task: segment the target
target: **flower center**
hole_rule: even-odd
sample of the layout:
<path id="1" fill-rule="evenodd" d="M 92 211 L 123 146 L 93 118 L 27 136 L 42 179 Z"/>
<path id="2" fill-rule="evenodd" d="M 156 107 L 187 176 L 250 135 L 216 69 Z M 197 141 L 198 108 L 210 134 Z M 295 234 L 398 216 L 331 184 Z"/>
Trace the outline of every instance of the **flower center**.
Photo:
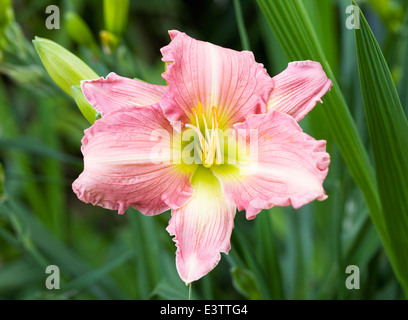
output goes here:
<path id="1" fill-rule="evenodd" d="M 204 114 L 201 102 L 198 103 L 198 108 L 192 108 L 193 113 L 195 120 L 196 125 L 186 124 L 185 126 L 191 129 L 196 133 L 198 137 L 198 141 L 196 144 L 196 149 L 200 158 L 201 162 L 204 167 L 208 168 L 214 164 L 222 164 L 223 160 L 222 156 L 220 143 L 219 130 L 218 110 L 214 105 L 211 109 L 211 116 L 208 122 Z"/>

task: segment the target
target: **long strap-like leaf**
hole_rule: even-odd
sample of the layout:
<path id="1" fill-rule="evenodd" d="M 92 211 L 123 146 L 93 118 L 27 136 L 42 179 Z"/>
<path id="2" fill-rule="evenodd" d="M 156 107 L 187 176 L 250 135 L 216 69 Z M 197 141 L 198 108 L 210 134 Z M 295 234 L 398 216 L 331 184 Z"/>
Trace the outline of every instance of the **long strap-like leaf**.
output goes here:
<path id="1" fill-rule="evenodd" d="M 310 59 L 322 63 L 327 74 L 333 83 L 332 89 L 324 98 L 324 105 L 317 108 L 317 112 L 321 113 L 328 123 L 328 127 L 333 138 L 336 142 L 343 158 L 350 172 L 353 179 L 363 194 L 372 219 L 384 241 L 387 236 L 381 211 L 381 207 L 376 186 L 375 175 L 367 153 L 362 142 L 341 90 L 322 50 L 312 25 L 301 0 L 256 0 L 273 30 L 281 46 L 290 60 L 303 60 Z"/>
<path id="2" fill-rule="evenodd" d="M 365 111 L 375 165 L 375 171 L 382 208 L 383 219 L 388 235 L 388 239 L 384 244 L 395 272 L 399 280 L 404 287 L 407 297 L 408 295 L 408 123 L 401 105 L 398 94 L 389 69 L 381 50 L 364 16 L 360 10 L 360 29 L 355 29 L 357 59 Z"/>

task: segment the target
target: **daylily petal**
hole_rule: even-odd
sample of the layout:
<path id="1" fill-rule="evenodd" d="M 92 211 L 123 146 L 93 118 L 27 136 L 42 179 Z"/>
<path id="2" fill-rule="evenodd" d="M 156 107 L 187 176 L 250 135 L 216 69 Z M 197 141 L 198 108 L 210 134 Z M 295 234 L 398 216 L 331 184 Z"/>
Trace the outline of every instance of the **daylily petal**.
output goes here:
<path id="1" fill-rule="evenodd" d="M 137 107 L 115 111 L 96 121 L 94 125 L 85 131 L 81 149 L 84 156 L 84 170 L 77 180 L 73 183 L 73 189 L 80 200 L 112 210 L 118 210 L 120 215 L 129 207 L 134 207 L 146 215 L 152 215 L 160 213 L 170 208 L 175 209 L 183 205 L 190 199 L 194 192 L 189 180 L 195 167 L 191 166 L 186 168 L 171 163 L 172 150 L 171 141 L 173 133 L 172 128 L 168 121 L 164 116 L 161 107 L 157 104 L 148 107 Z"/>
<path id="2" fill-rule="evenodd" d="M 226 200 L 222 193 L 221 187 L 218 181 L 211 172 L 206 169 L 201 168 L 196 171 L 193 178 L 192 183 L 196 191 L 193 197 L 186 205 L 179 209 L 172 211 L 172 216 L 167 230 L 171 235 L 175 235 L 174 240 L 177 246 L 176 263 L 178 272 L 183 281 L 188 284 L 200 278 L 212 270 L 218 263 L 221 257 L 220 252 L 228 253 L 230 246 L 230 240 L 231 234 L 234 224 L 233 220 L 235 215 L 236 207 Z"/>
<path id="3" fill-rule="evenodd" d="M 238 210 L 246 210 L 247 219 L 252 219 L 263 209 L 267 209 L 276 206 L 286 206 L 291 205 L 296 209 L 316 199 L 323 200 L 327 198 L 322 185 L 327 174 L 330 160 L 329 154 L 325 152 L 326 142 L 322 140 L 318 141 L 304 133 L 293 117 L 271 110 L 267 114 L 250 116 L 245 123 L 235 125 L 236 131 L 241 140 L 249 144 L 249 130 L 257 130 L 258 144 L 257 153 L 252 153 L 249 157 L 249 165 L 253 171 L 244 168 L 240 168 L 239 163 L 234 166 L 214 167 L 213 172 L 220 180 L 225 196 L 237 206 Z"/>
<path id="4" fill-rule="evenodd" d="M 274 88 L 269 97 L 267 105 L 269 110 L 274 110 L 291 115 L 299 122 L 309 112 L 313 109 L 317 102 L 322 102 L 321 98 L 332 87 L 332 82 L 327 77 L 320 63 L 312 61 L 300 61 L 296 62 L 291 62 L 285 70 L 273 78 L 274 82 Z"/>
<path id="5" fill-rule="evenodd" d="M 239 52 L 234 50 L 228 49 L 206 42 L 196 40 L 178 31 L 169 31 L 172 40 L 169 45 L 161 49 L 164 62 L 168 63 L 166 71 L 162 76 L 168 82 L 168 89 L 160 103 L 167 118 L 171 121 L 180 121 L 184 123 L 194 122 L 193 108 L 198 109 L 202 106 L 206 119 L 210 118 L 213 105 L 218 109 L 220 128 L 229 127 L 238 122 L 242 122 L 251 114 L 262 113 L 266 111 L 266 103 L 273 85 L 273 81 L 267 73 L 262 64 L 256 63 L 252 52 L 246 51 Z"/>
<path id="6" fill-rule="evenodd" d="M 84 94 L 87 99 L 95 109 L 103 115 L 122 108 L 137 106 L 146 106 L 155 104 L 161 99 L 167 87 L 165 86 L 149 84 L 141 81 L 119 76 L 115 73 L 111 73 L 104 79 L 103 77 L 95 80 L 85 80 L 81 82 L 81 87 Z"/>

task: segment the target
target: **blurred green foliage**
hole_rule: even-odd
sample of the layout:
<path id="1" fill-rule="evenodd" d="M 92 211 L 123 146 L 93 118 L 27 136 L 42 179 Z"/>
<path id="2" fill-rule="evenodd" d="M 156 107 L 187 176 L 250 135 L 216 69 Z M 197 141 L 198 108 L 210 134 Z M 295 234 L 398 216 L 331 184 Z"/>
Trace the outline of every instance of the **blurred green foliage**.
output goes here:
<path id="1" fill-rule="evenodd" d="M 90 125 L 75 105 L 75 100 L 58 88 L 44 68 L 31 42 L 36 36 L 54 41 L 79 57 L 98 75 L 105 76 L 112 71 L 124 76 L 138 78 L 152 83 L 165 84 L 161 76 L 164 69 L 159 48 L 169 43 L 168 30 L 178 29 L 196 38 L 238 50 L 250 48 L 272 76 L 283 70 L 293 55 L 308 49 L 299 42 L 281 35 L 296 28 L 300 23 L 286 11 L 279 11 L 278 1 L 183 1 L 179 0 L 123 1 L 116 16 L 110 7 L 117 1 L 79 0 L 42 1 L 16 0 L 0 0 L 0 183 L 0 299 L 188 299 L 188 289 L 180 279 L 175 268 L 175 245 L 165 229 L 170 217 L 169 212 L 153 217 L 145 217 L 131 208 L 124 216 L 79 202 L 70 186 L 83 169 L 80 148 L 83 131 Z M 322 109 L 331 105 L 337 99 L 328 97 L 328 104 L 319 105 L 301 124 L 305 132 L 327 141 L 332 160 L 325 186 L 329 199 L 323 202 L 315 202 L 295 211 L 291 208 L 274 208 L 261 212 L 254 221 L 246 221 L 243 213 L 237 213 L 230 254 L 222 256 L 221 262 L 211 273 L 193 284 L 193 298 L 218 299 L 404 299 L 404 293 L 393 271 L 379 236 L 371 218 L 378 205 L 366 200 L 380 198 L 373 177 L 368 173 L 366 184 L 358 182 L 358 164 L 351 168 L 349 159 L 358 158 L 358 152 L 351 148 L 349 157 L 343 158 L 347 146 L 322 115 Z M 374 172 L 370 143 L 359 80 L 354 31 L 345 27 L 347 0 L 303 0 L 303 5 L 325 58 L 321 63 L 337 80 L 338 91 L 360 144 L 360 152 L 366 155 L 367 172 Z M 379 43 L 398 89 L 403 109 L 408 110 L 407 88 L 408 18 L 406 0 L 359 2 Z M 47 265 L 58 265 L 61 271 L 61 290 L 47 290 L 45 285 Z M 48 30 L 45 25 L 47 5 L 59 5 L 61 16 L 61 29 Z M 359 290 L 348 290 L 345 286 L 347 265 L 358 265 L 361 277 Z M 292 23 L 294 28 L 277 32 L 279 25 L 271 29 L 267 19 L 274 11 Z M 79 105 L 82 97 L 73 86 L 73 94 Z M 408 211 L 394 212 L 406 218 Z M 288 0 L 289 6 L 297 0 Z"/>

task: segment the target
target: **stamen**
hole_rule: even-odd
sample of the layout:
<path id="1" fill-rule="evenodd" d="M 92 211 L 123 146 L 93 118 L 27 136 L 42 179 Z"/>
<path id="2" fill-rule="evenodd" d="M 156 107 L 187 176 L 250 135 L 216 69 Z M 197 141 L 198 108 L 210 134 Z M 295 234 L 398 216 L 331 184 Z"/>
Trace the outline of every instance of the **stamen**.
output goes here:
<path id="1" fill-rule="evenodd" d="M 200 129 L 198 117 L 197 112 L 195 108 L 192 108 L 193 114 L 195 115 L 197 128 Z"/>
<path id="2" fill-rule="evenodd" d="M 221 148 L 218 134 L 218 130 L 217 128 L 216 139 L 216 164 L 222 164 L 223 158 L 222 160 Z"/>
<path id="3" fill-rule="evenodd" d="M 216 164 L 222 164 L 222 158 L 221 149 L 218 132 L 219 125 L 219 121 L 218 110 L 214 105 L 212 108 L 212 110 L 213 116 L 216 124 L 215 125 L 215 131 L 216 129 L 215 138 L 215 151 L 214 151 L 216 154 Z"/>
<path id="4" fill-rule="evenodd" d="M 202 151 L 204 152 L 205 148 L 205 139 L 202 134 L 200 130 L 196 127 L 190 124 L 185 124 L 186 127 L 191 129 L 195 131 L 197 133 Z"/>
<path id="5" fill-rule="evenodd" d="M 208 131 L 208 128 L 206 119 L 204 113 L 202 113 L 204 123 L 205 129 L 205 133 L 209 132 Z"/>
<path id="6" fill-rule="evenodd" d="M 203 165 L 206 167 L 210 167 L 213 163 L 215 153 L 214 146 L 214 128 L 215 124 L 214 122 L 214 118 L 212 115 L 211 121 L 212 126 L 211 137 L 209 137 L 209 147 L 208 152 L 205 156 L 205 162 Z"/>
<path id="7" fill-rule="evenodd" d="M 208 123 L 204 113 L 202 104 L 198 101 L 197 109 L 192 107 L 192 112 L 195 118 L 196 126 L 189 124 L 184 125 L 189 128 L 194 130 L 198 137 L 201 153 L 199 154 L 201 162 L 204 166 L 208 168 L 215 163 L 216 164 L 222 164 L 222 156 L 218 130 L 219 126 L 218 113 L 218 109 L 214 106 L 212 106 L 211 111 L 211 123 Z M 201 131 L 200 124 L 199 118 L 201 118 L 204 126 L 204 135 Z M 209 124 L 212 126 L 209 128 Z"/>
<path id="8" fill-rule="evenodd" d="M 219 124 L 218 109 L 214 106 L 212 106 L 212 113 L 214 113 L 216 118 L 217 125 L 217 129 Z"/>
<path id="9" fill-rule="evenodd" d="M 198 110 L 201 115 L 203 112 L 203 107 L 201 102 L 199 100 L 198 105 Z"/>

